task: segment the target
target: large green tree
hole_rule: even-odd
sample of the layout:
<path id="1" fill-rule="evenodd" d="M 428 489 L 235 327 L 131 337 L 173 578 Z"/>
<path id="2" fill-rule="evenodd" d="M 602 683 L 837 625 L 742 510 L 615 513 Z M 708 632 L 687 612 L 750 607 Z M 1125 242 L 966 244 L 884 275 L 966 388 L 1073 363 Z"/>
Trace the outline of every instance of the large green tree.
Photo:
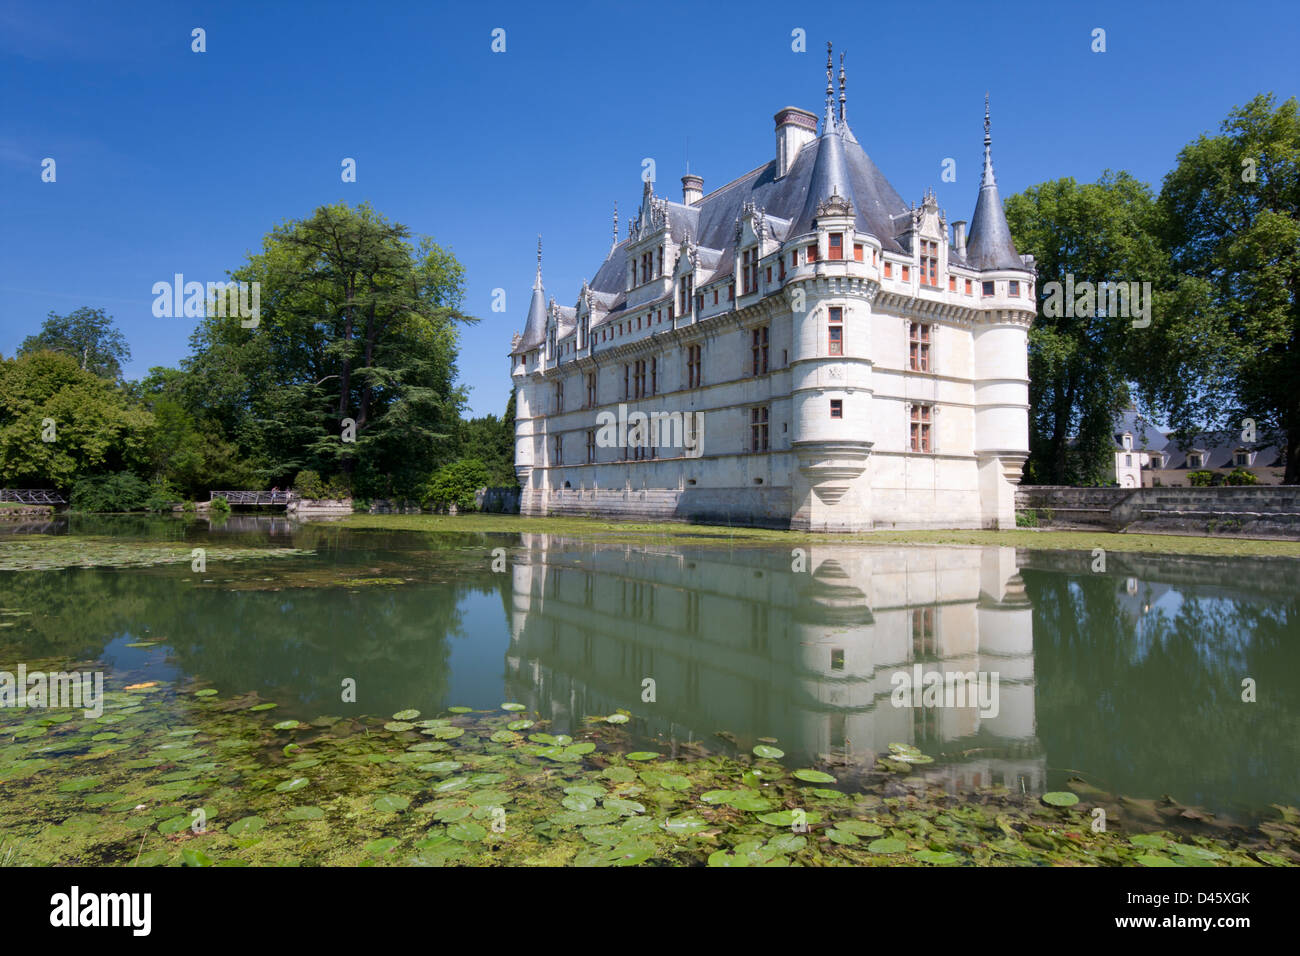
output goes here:
<path id="1" fill-rule="evenodd" d="M 0 486 L 66 489 L 79 477 L 124 471 L 144 472 L 154 423 L 151 413 L 131 403 L 125 391 L 81 366 L 70 354 L 50 351 L 29 351 L 14 360 L 0 360 Z"/>
<path id="2" fill-rule="evenodd" d="M 50 311 L 38 334 L 25 338 L 18 350 L 19 355 L 46 350 L 66 353 L 76 361 L 80 368 L 105 378 L 116 380 L 122 376 L 122 364 L 130 359 L 130 350 L 123 334 L 115 327 L 113 319 L 102 310 L 82 307 L 62 317 Z"/>
<path id="3" fill-rule="evenodd" d="M 1070 178 L 1043 183 L 1007 199 L 1005 210 L 1018 251 L 1035 255 L 1040 309 L 1029 336 L 1030 414 L 1030 458 L 1026 467 L 1026 484 L 1098 484 L 1113 480 L 1112 439 L 1114 417 L 1131 399 L 1129 383 L 1140 372 L 1149 328 L 1135 327 L 1131 317 L 1107 315 L 1104 309 L 1069 309 L 1073 314 L 1053 314 L 1042 302 L 1056 282 L 1062 291 L 1105 282 L 1149 282 L 1157 297 L 1151 313 L 1158 317 L 1168 283 L 1167 259 L 1156 234 L 1156 206 L 1150 188 L 1128 174 L 1107 172 L 1098 182 L 1081 184 Z"/>
<path id="4" fill-rule="evenodd" d="M 1285 484 L 1300 484 L 1300 117 L 1294 96 L 1280 104 L 1270 95 L 1260 95 L 1230 113 L 1215 136 L 1203 135 L 1180 151 L 1177 165 L 1166 177 L 1159 197 L 1163 232 L 1175 266 L 1201 293 L 1188 310 L 1201 316 L 1201 334 L 1182 349 L 1155 351 L 1151 360 L 1164 370 L 1161 380 L 1177 428 L 1218 427 L 1242 431 L 1244 419 L 1253 419 L 1261 437 L 1280 437 L 1286 448 Z M 1189 375 L 1184 368 L 1190 359 L 1207 365 L 1205 374 Z"/>
<path id="5" fill-rule="evenodd" d="M 264 482 L 285 485 L 303 468 L 343 477 L 360 496 L 416 496 L 436 467 L 450 457 L 465 390 L 455 385 L 459 325 L 474 320 L 462 311 L 464 271 L 454 257 L 427 237 L 414 238 L 405 226 L 392 223 L 370 207 L 338 204 L 319 208 L 309 219 L 284 223 L 266 237 L 262 250 L 231 275 L 234 280 L 261 283 L 261 313 L 256 327 L 246 327 L 237 319 L 212 317 L 202 320 L 192 340 L 195 355 L 186 362 L 186 406 L 193 414 L 213 422 L 259 465 Z"/>

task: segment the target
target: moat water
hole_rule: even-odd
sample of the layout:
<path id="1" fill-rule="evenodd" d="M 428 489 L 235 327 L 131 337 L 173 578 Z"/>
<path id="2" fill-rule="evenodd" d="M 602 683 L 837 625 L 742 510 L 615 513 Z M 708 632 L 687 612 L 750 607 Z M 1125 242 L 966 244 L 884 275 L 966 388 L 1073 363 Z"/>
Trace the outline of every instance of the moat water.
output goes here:
<path id="1" fill-rule="evenodd" d="M 434 534 L 362 530 L 235 516 L 218 529 L 195 521 L 132 519 L 53 523 L 42 530 L 54 535 L 96 535 L 178 550 L 184 560 L 156 566 L 0 571 L 0 671 L 33 659 L 93 662 L 108 675 L 158 683 L 167 694 L 198 678 L 224 698 L 253 691 L 277 705 L 277 717 L 304 720 L 341 713 L 387 715 L 409 708 L 433 715 L 454 706 L 487 710 L 518 701 L 558 733 L 577 733 L 589 716 L 626 711 L 629 731 L 657 749 L 690 743 L 733 754 L 770 740 L 798 763 L 870 768 L 892 743 L 911 744 L 936 762 L 916 770 L 957 789 L 1001 784 L 1026 794 L 1061 789 L 1072 776 L 1110 793 L 1178 801 L 1233 816 L 1254 816 L 1272 804 L 1295 804 L 1300 793 L 1300 608 L 1295 561 L 1110 555 L 1106 572 L 1094 572 L 1092 554 L 974 547 L 775 546 L 729 543 L 724 532 L 701 531 L 699 540 L 623 541 L 538 534 Z M 930 673 L 978 675 L 994 698 L 900 697 L 899 688 Z M 192 548 L 300 548 L 313 553 L 191 566 Z"/>

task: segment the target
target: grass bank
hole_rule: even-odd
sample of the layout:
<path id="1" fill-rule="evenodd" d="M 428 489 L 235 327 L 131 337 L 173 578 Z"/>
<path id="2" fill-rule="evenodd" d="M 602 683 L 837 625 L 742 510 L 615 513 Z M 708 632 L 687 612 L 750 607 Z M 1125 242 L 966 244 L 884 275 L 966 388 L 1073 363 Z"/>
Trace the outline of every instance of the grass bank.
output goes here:
<path id="1" fill-rule="evenodd" d="M 694 544 L 758 544 L 847 543 L 893 545 L 991 545 L 1050 550 L 1091 551 L 1097 547 L 1108 551 L 1221 556 L 1271 556 L 1300 558 L 1300 542 L 1258 539 L 1071 531 L 1042 531 L 1031 529 L 996 531 L 880 531 L 852 534 L 815 534 L 793 531 L 670 523 L 618 522 L 569 517 L 522 517 L 513 515 L 471 514 L 453 516 L 413 514 L 373 515 L 356 514 L 342 519 L 344 526 L 361 529 L 404 530 L 438 533 L 542 533 L 612 539 L 647 539 Z"/>

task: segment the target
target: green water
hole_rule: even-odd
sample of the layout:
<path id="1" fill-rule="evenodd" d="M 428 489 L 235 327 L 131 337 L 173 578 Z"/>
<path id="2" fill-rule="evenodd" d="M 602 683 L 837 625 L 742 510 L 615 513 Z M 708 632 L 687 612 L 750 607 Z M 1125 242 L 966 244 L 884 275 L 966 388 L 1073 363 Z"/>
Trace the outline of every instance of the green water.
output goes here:
<path id="1" fill-rule="evenodd" d="M 581 738 L 594 716 L 625 712 L 630 720 L 593 738 L 601 749 L 641 749 L 685 761 L 741 757 L 763 742 L 779 748 L 788 767 L 828 767 L 847 789 L 867 788 L 890 744 L 905 744 L 935 760 L 912 768 L 909 786 L 961 797 L 994 789 L 1029 799 L 1077 781 L 1110 794 L 1153 800 L 1166 796 L 1231 820 L 1256 821 L 1274 804 L 1300 803 L 1300 625 L 1294 562 L 1283 559 L 1192 559 L 1109 555 L 1106 572 L 1094 572 L 1092 555 L 987 548 L 820 546 L 730 546 L 725 541 L 626 543 L 542 535 L 386 533 L 236 516 L 216 530 L 203 523 L 136 519 L 73 526 L 69 545 L 86 533 L 176 550 L 177 564 L 0 572 L 0 670 L 60 662 L 101 670 L 109 687 L 153 685 L 115 699 L 130 732 L 124 738 L 73 736 L 66 752 L 24 741 L 0 766 L 8 802 L 45 767 L 138 759 L 133 743 L 178 726 L 245 737 L 230 753 L 262 750 L 288 766 L 298 754 L 271 731 L 202 728 L 221 701 L 275 703 L 267 721 L 350 722 L 350 733 L 410 708 L 429 718 L 455 706 L 490 712 L 509 700 L 548 734 Z M 983 675 L 997 686 L 995 701 L 931 701 L 936 706 L 898 706 L 894 688 L 919 670 Z M 241 783 L 204 749 L 196 774 L 162 765 L 151 796 L 177 800 L 162 825 L 186 810 L 185 785 L 212 776 L 212 789 L 235 807 Z M 191 565 L 191 548 L 297 548 L 311 554 Z M 114 777 L 110 794 L 56 825 L 90 828 L 117 796 L 123 812 L 135 797 Z M 333 790 L 363 800 L 394 781 L 342 780 L 342 766 L 331 769 Z M 6 733 L 31 734 L 30 712 L 0 710 Z M 509 713 L 469 734 L 501 732 Z M 1242 701 L 1244 679 L 1255 681 L 1255 702 Z"/>

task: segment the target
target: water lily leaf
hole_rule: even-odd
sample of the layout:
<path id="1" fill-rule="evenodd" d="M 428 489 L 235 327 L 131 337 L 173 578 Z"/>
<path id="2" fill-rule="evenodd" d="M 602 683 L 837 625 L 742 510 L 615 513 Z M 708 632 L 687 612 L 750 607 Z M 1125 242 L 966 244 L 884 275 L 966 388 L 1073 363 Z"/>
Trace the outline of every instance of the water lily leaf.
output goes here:
<path id="1" fill-rule="evenodd" d="M 468 713 L 472 712 L 472 708 L 464 706 L 452 706 L 447 708 L 448 712 L 458 714 Z"/>
<path id="2" fill-rule="evenodd" d="M 281 783 L 274 788 L 280 792 L 290 792 L 295 791 L 307 786 L 310 782 L 309 778 L 297 777 Z"/>
<path id="3" fill-rule="evenodd" d="M 501 708 L 504 710 L 514 712 L 524 711 L 527 708 L 522 704 L 513 702 L 501 703 Z"/>
<path id="4" fill-rule="evenodd" d="M 392 719 L 396 721 L 412 721 L 420 716 L 420 711 L 413 709 L 407 709 L 396 712 L 392 715 Z"/>
<path id="5" fill-rule="evenodd" d="M 159 833 L 166 835 L 180 832 L 182 830 L 189 828 L 194 819 L 188 812 L 171 817 L 159 824 L 157 828 Z"/>
<path id="6" fill-rule="evenodd" d="M 952 853 L 945 851 L 937 851 L 926 849 L 917 852 L 913 854 L 914 858 L 921 862 L 933 865 L 951 865 L 957 862 L 957 857 Z"/>
<path id="7" fill-rule="evenodd" d="M 1143 854 L 1136 857 L 1136 862 L 1148 867 L 1178 867 L 1182 865 L 1169 858 L 1152 854 Z"/>
<path id="8" fill-rule="evenodd" d="M 658 783 L 659 787 L 672 791 L 684 791 L 689 789 L 691 785 L 690 779 L 683 775 L 667 773 L 660 776 Z"/>
<path id="9" fill-rule="evenodd" d="M 450 773 L 461 768 L 463 765 L 461 762 L 452 760 L 445 760 L 422 764 L 416 768 L 422 772 L 443 773 Z"/>
<path id="10" fill-rule="evenodd" d="M 1042 795 L 1043 802 L 1055 807 L 1069 807 L 1079 803 L 1079 798 L 1075 793 L 1064 791 L 1056 791 L 1054 792 L 1047 792 Z"/>
<path id="11" fill-rule="evenodd" d="M 183 865 L 188 866 L 203 867 L 212 866 L 214 861 L 200 850 L 196 848 L 184 848 L 181 852 Z"/>
<path id="12" fill-rule="evenodd" d="M 307 821 L 318 820 L 324 818 L 325 814 L 321 808 L 314 806 L 302 806 L 292 808 L 285 813 L 285 819 L 291 821 Z"/>
<path id="13" fill-rule="evenodd" d="M 277 730 L 291 730 L 296 729 L 302 725 L 295 719 L 290 719 L 273 724 L 273 728 Z"/>
<path id="14" fill-rule="evenodd" d="M 835 777 L 828 773 L 812 769 L 799 769 L 792 772 L 793 776 L 806 782 L 817 783 L 833 783 L 837 782 Z"/>
<path id="15" fill-rule="evenodd" d="M 502 730 L 492 733 L 489 738 L 492 742 L 505 744 L 515 742 L 521 739 L 520 735 L 509 730 Z"/>
<path id="16" fill-rule="evenodd" d="M 615 783 L 630 783 L 636 779 L 636 772 L 627 767 L 608 767 L 603 770 L 601 775 L 607 779 Z"/>
<path id="17" fill-rule="evenodd" d="M 670 834 L 679 835 L 690 835 L 708 828 L 709 824 L 695 816 L 684 815 L 670 818 L 662 824 L 664 830 Z"/>
<path id="18" fill-rule="evenodd" d="M 903 852 L 906 848 L 906 844 L 901 840 L 894 838 L 884 838 L 873 841 L 868 847 L 869 852 L 881 854 L 889 854 Z"/>
<path id="19" fill-rule="evenodd" d="M 386 837 L 371 841 L 365 845 L 364 849 L 369 855 L 376 856 L 380 856 L 392 850 L 399 842 L 398 838 Z"/>
<path id="20" fill-rule="evenodd" d="M 782 810 L 774 812 L 761 814 L 756 818 L 766 824 L 782 827 L 792 827 L 796 821 L 794 811 L 790 810 Z M 801 822 L 808 825 L 812 825 L 820 822 L 821 818 L 820 814 L 813 811 L 805 811 Z"/>
<path id="21" fill-rule="evenodd" d="M 1220 854 L 1200 846 L 1178 843 L 1172 843 L 1168 848 L 1180 856 L 1203 861 L 1212 861 L 1222 859 Z"/>
<path id="22" fill-rule="evenodd" d="M 561 801 L 562 805 L 570 810 L 579 811 L 585 811 L 593 809 L 597 806 L 597 799 L 590 795 L 579 793 L 575 793 L 567 796 Z"/>
<path id="23" fill-rule="evenodd" d="M 376 799 L 373 805 L 376 810 L 382 812 L 399 812 L 408 808 L 410 804 L 410 799 L 406 797 L 394 794 L 386 794 Z"/>
<path id="24" fill-rule="evenodd" d="M 214 689 L 208 688 L 206 689 L 202 689 L 195 692 L 194 696 L 199 697 L 209 697 L 217 695 L 218 691 Z"/>
<path id="25" fill-rule="evenodd" d="M 753 749 L 753 753 L 761 758 L 774 759 L 779 759 L 785 756 L 784 752 L 776 747 L 764 744 L 758 744 Z"/>
<path id="26" fill-rule="evenodd" d="M 466 820 L 447 826 L 447 836 L 462 843 L 478 843 L 488 832 L 482 827 Z"/>
<path id="27" fill-rule="evenodd" d="M 433 734 L 437 739 L 446 740 L 455 739 L 461 737 L 465 732 L 463 728 L 451 726 L 439 727 L 433 729 Z"/>
<path id="28" fill-rule="evenodd" d="M 441 822 L 450 823 L 465 819 L 471 815 L 473 808 L 467 806 L 445 807 L 433 814 L 435 819 Z"/>
<path id="29" fill-rule="evenodd" d="M 1129 842 L 1136 846 L 1146 849 L 1160 849 L 1165 847 L 1168 841 L 1158 835 L 1152 834 L 1134 834 L 1129 837 Z"/>
<path id="30" fill-rule="evenodd" d="M 712 853 L 708 858 L 708 866 L 713 867 L 748 867 L 750 862 L 748 856 L 730 853 L 726 850 L 719 850 Z"/>
<path id="31" fill-rule="evenodd" d="M 564 752 L 580 756 L 595 751 L 595 744 L 591 742 L 581 742 L 567 745 Z"/>
<path id="32" fill-rule="evenodd" d="M 827 831 L 827 835 L 832 842 L 843 845 L 853 845 L 859 843 L 859 838 L 854 834 L 840 829 L 832 828 Z"/>
<path id="33" fill-rule="evenodd" d="M 513 731 L 523 730 L 534 726 L 534 722 L 532 720 L 524 719 L 519 719 L 506 724 L 506 729 Z"/>
<path id="34" fill-rule="evenodd" d="M 410 722 L 402 721 L 391 721 L 384 724 L 384 729 L 393 732 L 403 732 L 415 729 L 415 724 Z"/>
<path id="35" fill-rule="evenodd" d="M 242 818 L 229 825 L 226 830 L 229 835 L 237 837 L 242 835 L 255 833 L 263 828 L 266 824 L 265 819 L 259 816 L 251 815 Z"/>
<path id="36" fill-rule="evenodd" d="M 259 712 L 274 709 L 278 706 L 276 703 L 267 702 L 253 706 L 249 710 L 253 712 Z"/>
<path id="37" fill-rule="evenodd" d="M 647 751 L 636 751 L 625 755 L 626 759 L 636 761 L 648 761 L 657 759 L 661 754 Z"/>
<path id="38" fill-rule="evenodd" d="M 626 723 L 631 719 L 628 715 L 621 713 L 614 713 L 603 718 L 604 721 L 611 724 L 621 724 Z"/>
<path id="39" fill-rule="evenodd" d="M 622 815 L 628 816 L 645 812 L 645 805 L 634 801 L 618 798 L 611 797 L 604 799 L 603 804 L 605 809 L 612 810 Z"/>
<path id="40" fill-rule="evenodd" d="M 838 829 L 861 836 L 875 837 L 884 835 L 884 828 L 874 823 L 852 819 L 838 821 L 833 825 Z"/>

